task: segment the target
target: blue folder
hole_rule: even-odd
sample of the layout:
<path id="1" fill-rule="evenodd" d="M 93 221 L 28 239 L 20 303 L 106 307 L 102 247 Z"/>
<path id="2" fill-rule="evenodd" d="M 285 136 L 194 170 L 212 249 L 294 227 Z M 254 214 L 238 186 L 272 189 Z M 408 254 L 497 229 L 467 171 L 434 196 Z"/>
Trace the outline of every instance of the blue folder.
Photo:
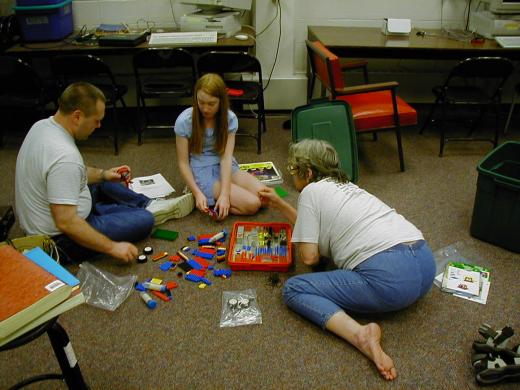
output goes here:
<path id="1" fill-rule="evenodd" d="M 58 278 L 65 283 L 73 287 L 79 284 L 79 280 L 72 274 L 58 263 L 39 247 L 33 249 L 24 253 L 25 256 L 42 268 L 46 270 L 53 275 Z"/>

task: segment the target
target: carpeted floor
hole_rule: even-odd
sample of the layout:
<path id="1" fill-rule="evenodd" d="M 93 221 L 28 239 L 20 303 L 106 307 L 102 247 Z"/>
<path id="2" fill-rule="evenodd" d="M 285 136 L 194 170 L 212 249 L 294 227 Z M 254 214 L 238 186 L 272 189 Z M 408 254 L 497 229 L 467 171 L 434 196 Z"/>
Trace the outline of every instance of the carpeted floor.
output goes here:
<path id="1" fill-rule="evenodd" d="M 371 362 L 344 341 L 316 327 L 289 310 L 281 300 L 281 287 L 270 285 L 268 272 L 236 272 L 227 280 L 212 278 L 213 285 L 204 289 L 181 279 L 170 303 L 160 301 L 156 310 L 148 310 L 135 292 L 114 313 L 84 305 L 62 315 L 59 320 L 68 333 L 86 381 L 92 389 L 238 388 L 459 389 L 477 389 L 470 360 L 472 340 L 479 338 L 477 328 L 484 321 L 497 328 L 508 325 L 520 330 L 520 255 L 470 237 L 469 230 L 476 188 L 478 161 L 492 149 L 490 144 L 448 143 L 443 159 L 438 157 L 438 136 L 433 129 L 420 136 L 416 128 L 405 129 L 403 140 L 407 172 L 399 172 L 394 135 L 382 133 L 377 143 L 368 138 L 360 140 L 360 185 L 394 207 L 421 230 L 434 250 L 456 243 L 464 248 L 464 255 L 476 263 L 491 268 L 492 283 L 487 305 L 482 305 L 453 297 L 433 287 L 425 298 L 403 311 L 377 316 L 355 316 L 360 322 L 377 321 L 383 329 L 383 348 L 393 359 L 398 371 L 398 378 L 390 384 L 381 379 Z M 80 144 L 86 163 L 97 167 L 109 167 L 127 163 L 132 167 L 134 177 L 161 172 L 180 193 L 184 186 L 177 171 L 174 139 L 168 132 L 152 131 L 146 134 L 144 144 L 137 147 L 136 137 L 129 132 L 122 138 L 120 156 L 114 156 L 111 140 L 97 137 Z M 25 346 L 0 354 L 0 388 L 6 388 L 29 376 L 59 369 L 47 337 L 41 337 Z M 255 141 L 249 138 L 238 138 L 235 156 L 239 162 L 272 161 L 286 174 L 283 188 L 289 192 L 288 201 L 296 205 L 297 196 L 285 167 L 290 131 L 282 129 L 282 123 L 289 116 L 271 116 L 268 121 L 268 130 L 263 139 L 263 153 L 257 156 Z M 216 232 L 224 228 L 231 229 L 234 221 L 284 221 L 274 210 L 263 210 L 257 216 L 245 218 L 231 217 L 221 223 L 212 222 L 207 216 L 195 211 L 185 219 L 166 222 L 162 227 L 180 232 L 175 242 L 150 239 L 137 244 L 140 249 L 149 244 L 158 250 L 174 252 L 187 244 L 187 236 Z M 262 314 L 262 324 L 229 328 L 219 328 L 223 291 L 255 289 Z M 7 136 L 5 146 L 0 152 L 0 174 L 3 179 L 0 204 L 13 204 L 15 160 L 23 135 Z M 166 278 L 155 262 L 118 267 L 109 258 L 101 257 L 95 263 L 99 268 L 120 275 L 136 274 L 140 280 L 154 276 Z M 282 282 L 292 275 L 311 271 L 305 266 L 297 263 L 293 271 L 280 274 Z M 42 383 L 31 388 L 65 388 L 55 381 Z M 520 130 L 514 127 L 505 139 L 520 140 Z M 491 388 L 520 388 L 518 383 L 497 385 Z M 10 235 L 14 238 L 22 232 L 16 224 Z M 513 344 L 520 344 L 520 334 L 513 337 Z M 177 280 L 174 273 L 167 278 Z"/>

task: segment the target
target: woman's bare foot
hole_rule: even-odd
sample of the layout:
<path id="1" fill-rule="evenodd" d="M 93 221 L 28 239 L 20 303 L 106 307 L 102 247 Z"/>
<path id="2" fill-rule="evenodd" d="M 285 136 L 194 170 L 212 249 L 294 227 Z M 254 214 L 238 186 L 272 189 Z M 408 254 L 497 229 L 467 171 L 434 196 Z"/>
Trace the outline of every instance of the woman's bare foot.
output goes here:
<path id="1" fill-rule="evenodd" d="M 361 352 L 374 362 L 378 370 L 385 380 L 392 380 L 397 377 L 397 373 L 393 361 L 382 349 L 380 344 L 381 334 L 381 328 L 375 323 L 370 323 L 361 327 L 356 336 L 356 341 L 354 344 Z"/>

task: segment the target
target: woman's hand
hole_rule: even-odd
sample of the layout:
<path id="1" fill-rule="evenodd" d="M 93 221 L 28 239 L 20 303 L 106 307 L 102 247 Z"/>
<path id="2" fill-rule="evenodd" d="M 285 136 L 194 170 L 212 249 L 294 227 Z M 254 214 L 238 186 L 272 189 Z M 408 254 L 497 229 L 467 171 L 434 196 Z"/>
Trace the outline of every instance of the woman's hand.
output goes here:
<path id="1" fill-rule="evenodd" d="M 273 188 L 265 186 L 265 187 L 258 192 L 262 205 L 266 206 L 271 207 L 279 208 L 280 205 L 283 201 Z"/>
<path id="2" fill-rule="evenodd" d="M 218 212 L 218 220 L 222 220 L 226 218 L 229 214 L 230 206 L 230 199 L 229 195 L 223 195 L 221 194 L 217 200 L 214 210 Z"/>

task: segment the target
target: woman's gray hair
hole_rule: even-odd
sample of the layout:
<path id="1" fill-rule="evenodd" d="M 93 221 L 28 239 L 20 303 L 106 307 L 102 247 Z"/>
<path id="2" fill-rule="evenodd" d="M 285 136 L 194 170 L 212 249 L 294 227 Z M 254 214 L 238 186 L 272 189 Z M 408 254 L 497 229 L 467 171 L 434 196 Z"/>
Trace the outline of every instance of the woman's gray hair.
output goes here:
<path id="1" fill-rule="evenodd" d="M 288 161 L 289 165 L 296 175 L 305 179 L 309 168 L 313 173 L 311 181 L 318 181 L 325 178 L 330 178 L 338 182 L 344 183 L 350 181 L 347 176 L 341 169 L 338 154 L 332 145 L 326 141 L 315 139 L 304 139 L 296 143 L 290 145 Z"/>

